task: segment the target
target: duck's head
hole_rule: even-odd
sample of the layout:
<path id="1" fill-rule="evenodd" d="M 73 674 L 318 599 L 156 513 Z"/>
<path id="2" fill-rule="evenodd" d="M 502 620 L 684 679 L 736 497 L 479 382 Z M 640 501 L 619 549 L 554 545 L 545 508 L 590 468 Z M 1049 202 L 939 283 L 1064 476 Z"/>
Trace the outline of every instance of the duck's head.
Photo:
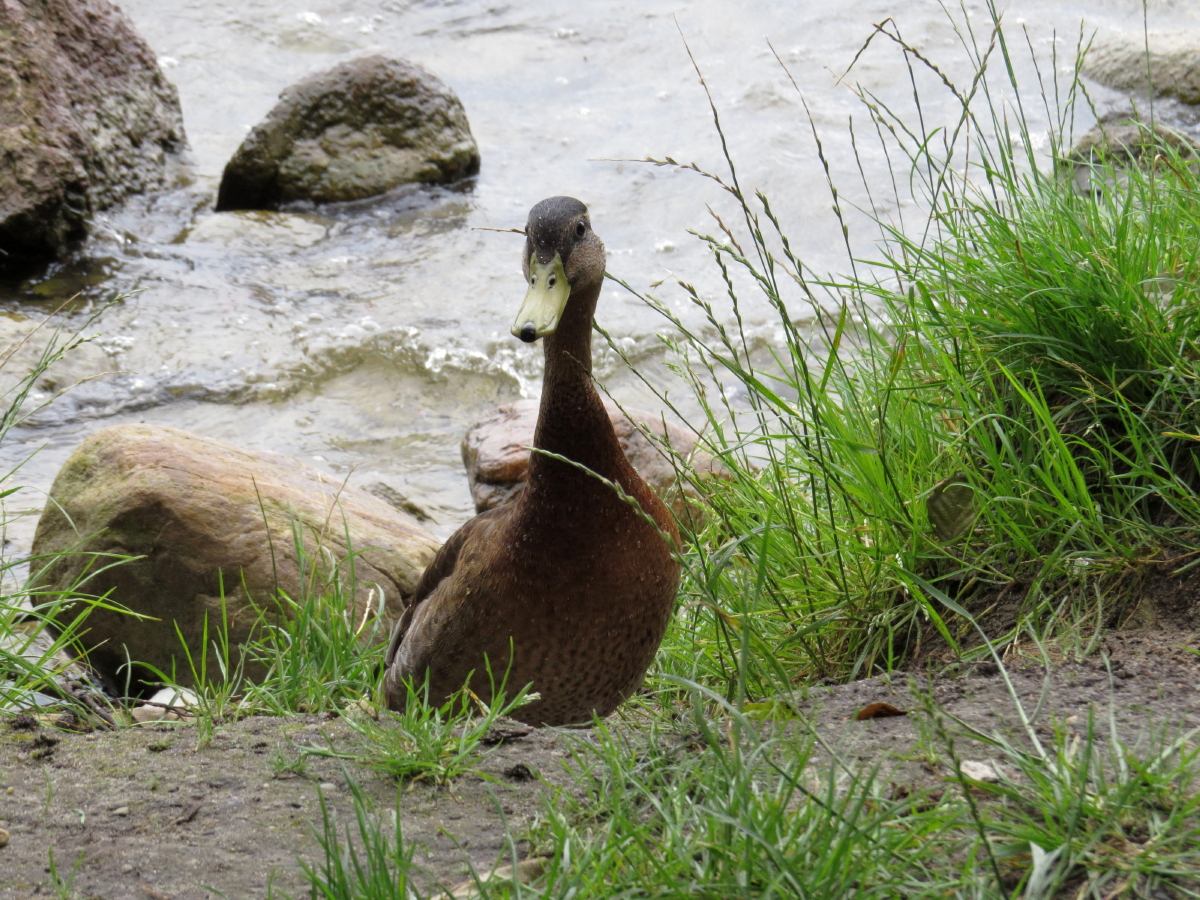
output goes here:
<path id="1" fill-rule="evenodd" d="M 571 197 L 553 197 L 540 202 L 531 209 L 525 231 L 527 236 L 522 263 L 528 290 L 511 330 L 513 335 L 528 343 L 554 333 L 573 293 L 601 284 L 605 269 L 605 252 L 603 241 L 592 231 L 586 205 Z"/>

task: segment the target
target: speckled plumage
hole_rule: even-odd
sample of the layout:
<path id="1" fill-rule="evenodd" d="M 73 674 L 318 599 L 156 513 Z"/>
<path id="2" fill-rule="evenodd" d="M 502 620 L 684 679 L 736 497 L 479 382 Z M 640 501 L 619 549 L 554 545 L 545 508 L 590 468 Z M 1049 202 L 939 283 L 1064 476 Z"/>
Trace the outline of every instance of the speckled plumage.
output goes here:
<path id="1" fill-rule="evenodd" d="M 393 708 L 403 708 L 407 677 L 420 684 L 428 673 L 433 703 L 460 688 L 472 670 L 471 689 L 486 697 L 485 654 L 498 681 L 511 662 L 509 689 L 531 682 L 542 699 L 519 709 L 517 717 L 534 724 L 572 724 L 608 714 L 639 687 L 665 632 L 678 588 L 679 569 L 660 531 L 678 540 L 669 512 L 626 461 L 591 379 L 591 323 L 606 267 L 603 243 L 591 230 L 585 206 L 575 199 L 558 197 L 543 201 L 530 211 L 523 262 L 527 282 L 532 254 L 544 265 L 560 253 L 571 292 L 557 329 L 543 340 L 546 363 L 535 447 L 570 459 L 623 488 L 657 524 L 657 530 L 609 486 L 572 465 L 534 452 L 526 486 L 514 501 L 474 517 L 446 542 L 417 585 L 413 601 L 396 627 L 386 660 L 388 703 Z"/>

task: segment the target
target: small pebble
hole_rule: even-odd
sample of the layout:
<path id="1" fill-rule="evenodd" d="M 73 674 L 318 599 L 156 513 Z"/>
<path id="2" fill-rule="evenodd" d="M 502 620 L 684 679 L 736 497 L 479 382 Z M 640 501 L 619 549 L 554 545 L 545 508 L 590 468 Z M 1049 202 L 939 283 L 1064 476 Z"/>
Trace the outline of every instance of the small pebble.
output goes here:
<path id="1" fill-rule="evenodd" d="M 1000 781 L 1000 775 L 994 765 L 989 762 L 968 760 L 963 760 L 960 764 L 960 771 L 968 778 L 978 781 L 994 783 Z"/>
<path id="2" fill-rule="evenodd" d="M 10 794 L 14 794 L 15 790 L 14 787 L 9 786 L 11 787 L 8 787 L 6 793 L 12 795 Z"/>
<path id="3" fill-rule="evenodd" d="M 10 835 L 9 836 L 9 832 L 3 829 L 0 829 L 0 847 L 4 847 L 8 844 Z"/>
<path id="4" fill-rule="evenodd" d="M 327 792 L 336 790 L 336 785 L 333 783 L 325 782 L 319 784 L 319 790 Z"/>
<path id="5" fill-rule="evenodd" d="M 114 815 L 121 816 L 127 816 L 129 813 L 129 808 L 125 806 L 114 809 Z"/>
<path id="6" fill-rule="evenodd" d="M 125 874 L 128 874 L 132 872 L 134 867 L 130 864 L 126 863 L 121 866 L 120 871 Z"/>

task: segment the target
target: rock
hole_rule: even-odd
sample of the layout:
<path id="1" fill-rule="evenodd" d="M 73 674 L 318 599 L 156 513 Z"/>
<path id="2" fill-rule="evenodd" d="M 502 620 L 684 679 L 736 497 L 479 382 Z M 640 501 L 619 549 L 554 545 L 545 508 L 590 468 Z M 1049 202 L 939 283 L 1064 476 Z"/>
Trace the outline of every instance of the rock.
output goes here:
<path id="1" fill-rule="evenodd" d="M 1071 173 L 1077 189 L 1084 193 L 1105 188 L 1104 182 L 1114 177 L 1113 172 L 1095 168 L 1098 164 L 1121 168 L 1139 164 L 1146 157 L 1152 158 L 1167 147 L 1186 159 L 1200 156 L 1200 143 L 1182 132 L 1158 122 L 1148 125 L 1141 123 L 1135 111 L 1125 110 L 1111 112 L 1101 117 L 1100 121 L 1080 138 L 1061 162 L 1062 166 Z"/>
<path id="2" fill-rule="evenodd" d="M 535 400 L 520 400 L 502 405 L 468 431 L 462 442 L 462 454 L 476 511 L 480 512 L 507 502 L 524 483 L 540 404 Z M 639 430 L 639 425 L 663 437 L 678 456 L 690 461 L 695 472 L 703 477 L 727 477 L 726 471 L 719 461 L 697 449 L 695 439 L 680 427 L 663 424 L 660 415 L 627 407 L 628 419 L 616 406 L 606 402 L 606 407 L 623 450 L 634 468 L 652 489 L 686 522 L 686 515 L 700 516 L 699 493 L 691 482 L 680 479 L 672 460 Z"/>
<path id="3" fill-rule="evenodd" d="M 1200 153 L 1200 144 L 1182 132 L 1159 123 L 1151 125 L 1142 124 L 1134 111 L 1124 110 L 1111 112 L 1103 116 L 1098 123 L 1078 140 L 1067 156 L 1071 163 L 1088 163 L 1105 160 L 1121 166 L 1136 163 L 1146 154 L 1168 146 L 1187 158 Z"/>
<path id="4" fill-rule="evenodd" d="M 22 615 L 6 610 L 4 627 L 0 629 L 0 681 L 16 678 L 27 683 L 38 672 L 45 673 L 45 682 L 37 686 L 61 695 L 57 698 L 40 690 L 17 693 L 8 690 L 9 696 L 0 700 L 0 712 L 6 712 L 10 709 L 24 709 L 54 705 L 61 702 L 60 697 L 73 684 L 88 684 L 89 674 L 81 664 L 67 654 L 41 616 L 31 613 Z"/>
<path id="5" fill-rule="evenodd" d="M 1113 89 L 1132 92 L 1152 92 L 1157 96 L 1172 97 L 1189 104 L 1200 104 L 1200 31 L 1151 32 L 1147 36 L 1138 31 L 1097 38 L 1086 54 L 1080 69 L 1083 75 Z"/>
<path id="6" fill-rule="evenodd" d="M 383 482 L 376 482 L 364 488 L 367 492 L 388 504 L 390 506 L 414 517 L 420 522 L 437 522 L 425 509 L 391 486 Z"/>
<path id="7" fill-rule="evenodd" d="M 1001 775 L 996 765 L 988 761 L 961 760 L 960 770 L 963 775 L 972 780 L 990 783 L 995 783 L 1001 781 Z"/>
<path id="8" fill-rule="evenodd" d="M 477 173 L 481 159 L 461 103 L 451 89 L 420 67 L 404 61 L 377 55 L 354 60 L 310 77 L 287 89 L 267 118 L 251 131 L 224 170 L 216 210 L 272 209 L 289 202 L 305 200 L 320 203 L 351 201 L 374 196 L 408 182 L 444 183 Z"/>
<path id="9" fill-rule="evenodd" d="M 127 657 L 171 673 L 173 664 L 180 684 L 192 683 L 175 628 L 177 623 L 195 660 L 199 658 L 204 617 L 210 613 L 210 637 L 220 624 L 222 577 L 232 646 L 245 642 L 260 608 L 273 615 L 274 585 L 298 600 L 305 591 L 293 535 L 293 521 L 300 527 L 309 567 L 323 557 L 317 546 L 341 560 L 347 556 L 347 534 L 355 553 L 355 620 L 381 610 L 389 628 L 439 543 L 408 516 L 312 467 L 275 453 L 247 450 L 180 430 L 146 425 L 125 425 L 103 429 L 88 437 L 72 454 L 56 478 L 33 541 L 34 581 L 40 590 L 103 595 L 150 620 L 96 608 L 90 613 L 81 641 L 92 665 L 102 676 L 123 685 L 117 671 Z M 115 554 L 138 558 L 114 566 L 112 557 L 89 554 Z M 261 678 L 262 670 L 248 669 L 248 677 Z"/>
<path id="10" fill-rule="evenodd" d="M 150 697 L 148 701 L 130 711 L 130 717 L 135 724 L 159 721 L 178 721 L 191 715 L 188 710 L 196 707 L 199 701 L 195 693 L 186 689 L 163 688 Z"/>
<path id="11" fill-rule="evenodd" d="M 0 6 L 0 132 L 0 258 L 5 266 L 26 267 L 58 256 L 71 242 L 85 236 L 91 215 L 128 195 L 168 185 L 178 176 L 178 157 L 186 142 L 177 92 L 161 73 L 154 55 L 122 13 L 109 0 L 8 0 Z"/>
<path id="12" fill-rule="evenodd" d="M 175 715 L 169 710 L 145 705 L 136 707 L 130 711 L 130 718 L 133 724 L 141 724 L 168 720 L 168 716 Z M 176 715 L 174 720 L 179 719 Z"/>
<path id="13" fill-rule="evenodd" d="M 518 883 L 527 884 L 539 879 L 549 868 L 550 858 L 534 857 L 520 861 L 515 867 L 511 865 L 499 866 L 490 872 L 478 874 L 471 878 L 458 884 L 449 891 L 437 895 L 436 900 L 472 900 L 482 896 L 480 885 L 494 885 Z"/>

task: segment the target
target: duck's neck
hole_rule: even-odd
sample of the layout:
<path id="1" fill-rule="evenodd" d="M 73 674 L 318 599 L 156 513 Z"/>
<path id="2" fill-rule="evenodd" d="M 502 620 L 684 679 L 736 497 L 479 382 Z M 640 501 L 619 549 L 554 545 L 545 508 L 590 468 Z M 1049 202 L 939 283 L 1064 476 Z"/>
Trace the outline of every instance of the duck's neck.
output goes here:
<path id="1" fill-rule="evenodd" d="M 592 322 L 601 284 L 572 293 L 556 332 L 544 339 L 545 368 L 542 395 L 534 444 L 536 448 L 565 457 L 608 479 L 622 480 L 624 456 L 614 432 L 608 415 L 594 387 L 591 376 L 591 342 Z M 535 452 L 530 462 L 530 483 L 565 477 L 576 481 L 581 473 L 558 461 Z"/>

